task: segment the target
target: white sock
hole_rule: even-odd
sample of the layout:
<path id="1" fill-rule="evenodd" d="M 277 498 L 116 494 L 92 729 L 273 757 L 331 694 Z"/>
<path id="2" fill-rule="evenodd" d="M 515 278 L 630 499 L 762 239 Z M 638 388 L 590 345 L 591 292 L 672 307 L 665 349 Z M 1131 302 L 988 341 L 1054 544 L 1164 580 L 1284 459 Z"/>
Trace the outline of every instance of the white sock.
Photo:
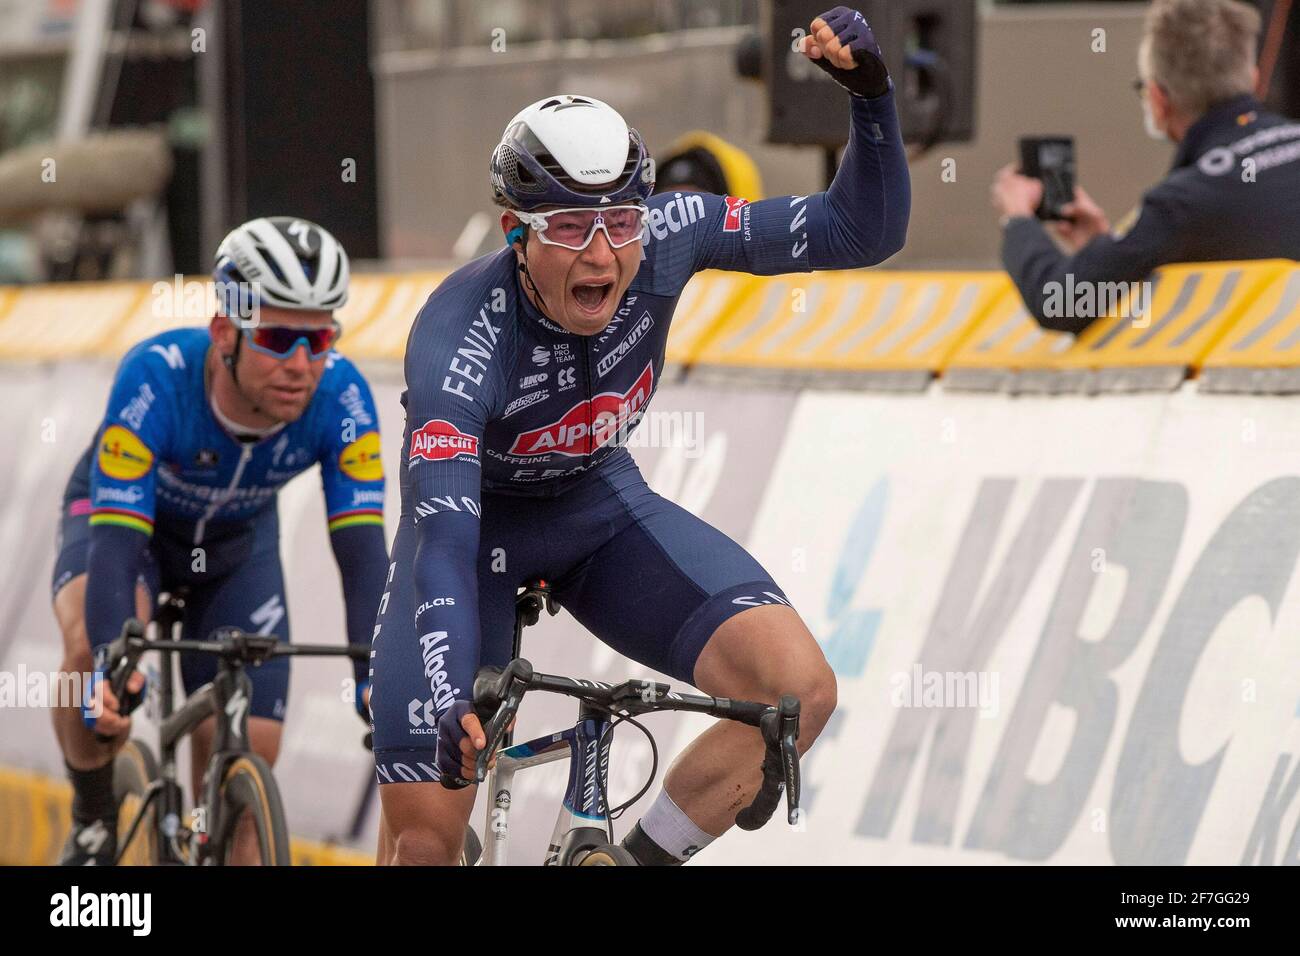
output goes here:
<path id="1" fill-rule="evenodd" d="M 642 831 L 661 849 L 680 860 L 688 860 L 714 840 L 714 837 L 704 832 L 674 803 L 665 790 L 661 790 L 659 796 L 639 821 Z"/>

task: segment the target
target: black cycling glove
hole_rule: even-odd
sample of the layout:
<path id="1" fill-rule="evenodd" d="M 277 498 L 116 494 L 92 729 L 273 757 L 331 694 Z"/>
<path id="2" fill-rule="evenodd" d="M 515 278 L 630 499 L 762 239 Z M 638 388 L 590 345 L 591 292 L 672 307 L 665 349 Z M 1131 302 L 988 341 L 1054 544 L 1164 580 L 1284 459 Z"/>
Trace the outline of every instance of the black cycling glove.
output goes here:
<path id="1" fill-rule="evenodd" d="M 869 98 L 878 97 L 893 88 L 878 44 L 869 25 L 861 13 L 844 6 L 838 6 L 819 16 L 832 30 L 842 45 L 849 49 L 857 65 L 855 69 L 847 70 L 834 65 L 823 50 L 823 55 L 812 62 L 825 71 L 842 87 L 855 96 Z"/>

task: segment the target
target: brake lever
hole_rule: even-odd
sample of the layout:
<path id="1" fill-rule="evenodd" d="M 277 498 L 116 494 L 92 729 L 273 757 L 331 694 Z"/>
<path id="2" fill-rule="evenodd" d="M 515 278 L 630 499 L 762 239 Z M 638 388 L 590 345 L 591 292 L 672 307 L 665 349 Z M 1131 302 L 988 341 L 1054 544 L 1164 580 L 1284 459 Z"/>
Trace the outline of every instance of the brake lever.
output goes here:
<path id="1" fill-rule="evenodd" d="M 489 728 L 485 731 L 486 743 L 476 757 L 475 783 L 482 783 L 486 778 L 488 766 L 510 723 L 514 720 L 523 695 L 522 691 L 512 691 L 489 723 Z"/>
<path id="2" fill-rule="evenodd" d="M 530 663 L 520 658 L 511 662 L 505 669 L 498 672 L 496 668 L 482 668 L 475 681 L 474 706 L 481 722 L 488 708 L 494 711 L 485 728 L 486 744 L 476 757 L 475 783 L 486 779 L 488 764 L 515 717 L 521 702 L 534 673 Z"/>
<path id="3" fill-rule="evenodd" d="M 796 744 L 799 735 L 800 704 L 799 699 L 791 695 L 783 695 L 780 700 L 776 725 L 782 770 L 787 801 L 787 821 L 791 826 L 798 823 L 801 778 L 798 753 Z"/>
<path id="4" fill-rule="evenodd" d="M 140 702 L 127 700 L 125 693 L 127 684 L 138 663 L 142 650 L 131 645 L 144 638 L 144 625 L 137 619 L 133 617 L 126 620 L 119 635 L 106 647 L 104 674 L 109 687 L 118 701 L 120 716 L 128 716 Z M 113 742 L 114 737 L 93 731 L 95 738 L 102 743 Z"/>

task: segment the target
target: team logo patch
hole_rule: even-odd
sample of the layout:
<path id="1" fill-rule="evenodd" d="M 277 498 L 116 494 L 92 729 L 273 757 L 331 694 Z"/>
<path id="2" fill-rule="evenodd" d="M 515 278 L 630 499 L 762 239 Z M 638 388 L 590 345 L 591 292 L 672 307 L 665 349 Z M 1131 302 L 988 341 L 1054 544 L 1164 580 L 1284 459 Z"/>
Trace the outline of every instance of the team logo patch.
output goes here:
<path id="1" fill-rule="evenodd" d="M 339 469 L 348 477 L 358 481 L 376 481 L 382 479 L 383 475 L 379 434 L 373 431 L 365 434 L 344 448 L 338 459 Z"/>
<path id="2" fill-rule="evenodd" d="M 741 209 L 748 204 L 749 200 L 737 197 L 727 196 L 723 198 L 726 205 L 723 227 L 723 232 L 738 232 L 741 228 Z"/>
<path id="3" fill-rule="evenodd" d="M 602 378 L 629 354 L 636 345 L 653 326 L 653 316 L 647 309 L 636 323 L 626 333 L 623 338 L 610 352 L 600 359 L 597 365 L 597 371 L 598 377 Z"/>
<path id="4" fill-rule="evenodd" d="M 113 425 L 106 429 L 99 442 L 98 464 L 101 471 L 110 478 L 127 481 L 138 479 L 148 473 L 153 463 L 153 454 L 137 435 L 123 426 Z"/>
<path id="5" fill-rule="evenodd" d="M 453 424 L 444 420 L 431 420 L 412 433 L 410 441 L 410 461 L 419 458 L 432 461 L 452 459 L 462 455 L 476 458 L 479 454 L 479 438 L 463 433 Z"/>
<path id="6" fill-rule="evenodd" d="M 603 392 L 575 405 L 557 420 L 546 426 L 517 435 L 509 453 L 523 456 L 547 454 L 553 452 L 570 456 L 589 455 L 613 439 L 646 405 L 653 391 L 654 377 L 652 365 L 648 363 L 642 373 L 626 392 Z"/>

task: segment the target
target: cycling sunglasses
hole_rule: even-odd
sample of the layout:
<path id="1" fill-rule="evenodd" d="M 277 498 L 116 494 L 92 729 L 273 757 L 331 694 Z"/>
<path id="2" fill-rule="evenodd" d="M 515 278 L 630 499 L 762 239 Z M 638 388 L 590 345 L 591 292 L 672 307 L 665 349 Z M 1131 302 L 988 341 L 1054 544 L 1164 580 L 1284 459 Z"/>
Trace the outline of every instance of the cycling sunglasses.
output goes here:
<path id="1" fill-rule="evenodd" d="M 523 223 L 533 228 L 541 242 L 577 251 L 585 249 L 593 239 L 597 229 L 603 230 L 611 248 L 619 248 L 642 239 L 648 215 L 648 208 L 637 203 L 599 208 L 582 207 L 561 209 L 538 213 L 515 212 L 516 217 Z"/>
<path id="2" fill-rule="evenodd" d="M 248 345 L 256 351 L 282 359 L 289 359 L 300 345 L 306 345 L 311 360 L 317 360 L 328 353 L 341 336 L 341 325 L 336 320 L 327 326 L 309 327 L 272 325 L 259 325 L 242 330 Z"/>

